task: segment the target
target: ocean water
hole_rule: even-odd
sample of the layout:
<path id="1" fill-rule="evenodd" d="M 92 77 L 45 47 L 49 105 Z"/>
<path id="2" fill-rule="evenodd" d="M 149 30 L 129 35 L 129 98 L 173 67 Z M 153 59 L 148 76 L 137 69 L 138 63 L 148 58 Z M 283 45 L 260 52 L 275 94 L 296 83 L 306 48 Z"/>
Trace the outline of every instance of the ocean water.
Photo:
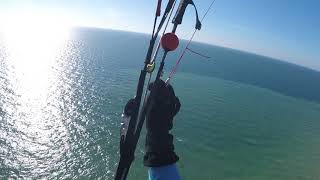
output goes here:
<path id="1" fill-rule="evenodd" d="M 68 38 L 58 42 L 53 39 L 22 43 L 20 39 L 13 41 L 0 37 L 0 179 L 88 179 L 112 179 L 119 156 L 119 135 L 120 117 L 123 107 L 127 100 L 133 96 L 148 42 L 148 35 L 98 29 L 80 28 L 72 31 Z M 312 180 L 320 178 L 320 83 L 320 73 L 309 69 L 265 57 L 209 45 L 194 43 L 191 48 L 213 57 L 209 60 L 188 53 L 172 83 L 182 103 L 182 109 L 175 119 L 174 130 L 176 150 L 180 158 L 178 166 L 183 179 L 268 180 L 266 179 Z M 147 179 L 147 170 L 142 164 L 144 134 L 142 134 L 134 163 L 129 174 L 129 179 Z M 176 53 L 170 54 L 166 63 L 165 77 L 178 55 L 179 48 Z"/>

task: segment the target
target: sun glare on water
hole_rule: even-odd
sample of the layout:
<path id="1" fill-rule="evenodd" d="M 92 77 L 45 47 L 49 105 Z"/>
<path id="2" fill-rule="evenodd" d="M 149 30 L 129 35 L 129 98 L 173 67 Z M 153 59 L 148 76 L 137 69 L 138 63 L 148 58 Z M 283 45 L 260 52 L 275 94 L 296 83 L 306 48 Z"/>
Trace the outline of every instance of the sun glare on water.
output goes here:
<path id="1" fill-rule="evenodd" d="M 9 15 L 4 22 L 0 22 L 2 27 L 0 28 L 0 32 L 2 32 L 6 46 L 20 54 L 27 55 L 23 58 L 25 59 L 31 56 L 28 55 L 36 56 L 43 55 L 47 54 L 48 55 L 57 48 L 61 42 L 67 38 L 69 30 L 71 27 L 68 23 L 61 18 L 44 14 L 36 13 L 28 13 L 24 12 L 26 13 L 21 13 Z"/>
<path id="2" fill-rule="evenodd" d="M 5 60 L 10 72 L 9 78 L 15 93 L 19 95 L 19 99 L 17 100 L 21 106 L 15 108 L 19 112 L 32 112 L 36 116 L 42 116 L 42 109 L 47 104 L 46 100 L 50 92 L 50 87 L 52 87 L 52 81 L 57 78 L 57 75 L 53 73 L 53 69 L 57 67 L 57 59 L 63 50 L 63 48 L 68 39 L 69 32 L 71 28 L 70 24 L 65 21 L 62 17 L 33 11 L 27 12 L 19 12 L 10 14 L 1 21 L 0 22 L 0 45 L 5 46 L 6 55 Z"/>
<path id="3" fill-rule="evenodd" d="M 44 93 L 44 89 L 48 83 L 49 69 L 52 67 L 56 57 L 63 44 L 67 39 L 71 27 L 63 18 L 59 18 L 56 16 L 32 12 L 22 12 L 9 15 L 6 17 L 4 22 L 0 22 L 1 26 L 0 31 L 3 36 L 3 41 L 8 52 L 10 64 L 15 68 L 15 75 L 18 80 L 20 80 L 20 86 L 31 88 L 31 91 L 34 96 L 39 96 L 39 93 Z"/>
<path id="4" fill-rule="evenodd" d="M 40 131 L 45 126 L 40 126 L 45 116 L 44 108 L 47 108 L 47 99 L 50 94 L 52 94 L 52 82 L 54 82 L 57 77 L 53 70 L 57 65 L 57 59 L 61 53 L 68 38 L 69 30 L 72 27 L 61 18 L 46 14 L 31 12 L 20 12 L 11 14 L 4 18 L 5 20 L 0 21 L 0 46 L 4 46 L 6 56 L 4 60 L 8 70 L 7 72 L 9 81 L 14 92 L 17 96 L 16 101 L 17 106 L 15 106 L 13 110 L 15 112 L 16 119 L 25 120 L 24 123 L 28 124 L 28 132 Z M 24 129 L 22 124 L 18 123 L 21 121 L 16 121 L 17 128 Z M 25 117 L 20 117 L 19 114 L 26 114 Z M 25 148 L 31 148 L 26 143 Z M 38 134 L 43 134 L 46 132 L 42 131 Z"/>
<path id="5" fill-rule="evenodd" d="M 37 160 L 29 154 L 35 154 L 41 152 L 49 152 L 52 140 L 52 134 L 54 134 L 50 127 L 61 127 L 58 131 L 65 132 L 62 122 L 55 119 L 61 119 L 55 104 L 49 100 L 59 101 L 56 82 L 59 80 L 59 75 L 60 71 L 56 70 L 58 66 L 59 59 L 62 53 L 66 44 L 71 26 L 64 18 L 54 15 L 31 11 L 29 12 L 19 12 L 13 13 L 0 17 L 0 65 L 4 65 L 0 69 L 0 75 L 5 74 L 6 83 L 0 84 L 0 93 L 13 98 L 8 98 L 0 102 L 4 112 L 12 115 L 6 119 L 19 135 L 11 135 L 15 138 L 12 142 L 15 151 L 20 152 L 29 152 L 27 153 L 17 153 L 16 161 L 24 165 L 32 167 L 44 167 L 40 164 L 47 161 Z"/>

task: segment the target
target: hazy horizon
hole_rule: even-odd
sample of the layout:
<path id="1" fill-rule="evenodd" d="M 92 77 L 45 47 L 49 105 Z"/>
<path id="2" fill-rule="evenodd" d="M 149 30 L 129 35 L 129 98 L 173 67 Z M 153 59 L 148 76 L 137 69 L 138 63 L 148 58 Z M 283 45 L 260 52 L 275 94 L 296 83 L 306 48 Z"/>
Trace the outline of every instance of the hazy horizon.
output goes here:
<path id="1" fill-rule="evenodd" d="M 214 44 L 197 40 L 195 40 L 191 42 L 194 43 L 198 43 L 213 46 L 220 47 L 237 51 L 241 52 L 255 55 L 268 58 L 274 60 L 274 61 L 278 61 L 289 64 L 304 68 L 312 70 L 320 73 L 320 69 L 315 69 L 317 68 L 305 66 L 300 64 L 288 61 L 288 60 L 270 56 L 244 50 L 231 47 L 224 46 L 222 45 Z M 82 28 L 96 29 L 107 30 L 116 31 L 120 31 L 124 32 L 142 34 L 148 36 L 152 35 L 151 34 L 146 32 L 128 31 L 129 30 L 116 29 L 100 27 L 86 26 L 75 26 L 71 28 L 73 29 Z M 190 39 L 182 38 L 181 41 L 187 41 Z"/>

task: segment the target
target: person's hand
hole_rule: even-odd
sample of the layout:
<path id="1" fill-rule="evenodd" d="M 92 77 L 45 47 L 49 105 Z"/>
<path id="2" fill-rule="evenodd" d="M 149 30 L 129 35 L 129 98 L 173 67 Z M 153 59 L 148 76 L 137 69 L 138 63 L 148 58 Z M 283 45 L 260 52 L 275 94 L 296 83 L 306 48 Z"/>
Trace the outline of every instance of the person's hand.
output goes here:
<path id="1" fill-rule="evenodd" d="M 180 109 L 180 101 L 175 95 L 173 88 L 170 84 L 166 85 L 164 81 L 160 80 L 150 84 L 148 88 L 154 92 L 154 96 L 152 96 L 152 99 L 148 98 L 147 102 L 148 106 L 147 108 L 146 123 L 147 133 L 146 138 L 144 163 L 146 166 L 153 167 L 162 166 L 172 164 L 178 161 L 178 156 L 174 152 L 173 140 L 173 136 L 169 132 L 173 126 L 173 119 Z"/>
<path id="2" fill-rule="evenodd" d="M 148 110 L 146 126 L 149 133 L 160 133 L 164 132 L 166 133 L 170 130 L 172 129 L 172 122 L 174 117 L 178 112 L 180 109 L 180 103 L 179 99 L 175 96 L 175 93 L 172 86 L 170 84 L 166 85 L 164 81 L 160 80 L 155 83 L 153 81 L 148 88 L 149 90 L 153 89 L 156 93 L 152 101 Z"/>

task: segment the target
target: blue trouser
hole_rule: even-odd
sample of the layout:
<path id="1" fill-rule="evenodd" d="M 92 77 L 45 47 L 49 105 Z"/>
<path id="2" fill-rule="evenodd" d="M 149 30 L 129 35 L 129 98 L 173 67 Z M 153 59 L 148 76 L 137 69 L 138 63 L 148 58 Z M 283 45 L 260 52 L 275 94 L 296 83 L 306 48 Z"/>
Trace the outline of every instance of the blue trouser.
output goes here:
<path id="1" fill-rule="evenodd" d="M 178 170 L 175 164 L 172 164 L 172 165 L 157 167 L 150 167 L 148 171 L 149 176 L 149 180 L 179 180 L 181 179 L 179 175 Z"/>

